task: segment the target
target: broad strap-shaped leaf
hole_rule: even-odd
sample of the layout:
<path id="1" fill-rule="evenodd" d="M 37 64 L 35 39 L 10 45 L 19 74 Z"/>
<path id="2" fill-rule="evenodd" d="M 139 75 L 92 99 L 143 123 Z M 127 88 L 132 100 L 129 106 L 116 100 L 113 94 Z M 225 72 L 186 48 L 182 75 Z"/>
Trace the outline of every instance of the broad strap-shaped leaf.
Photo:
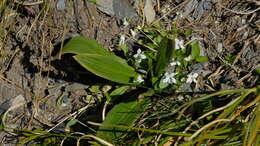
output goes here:
<path id="1" fill-rule="evenodd" d="M 100 55 L 114 57 L 112 58 L 116 59 L 121 62 L 127 64 L 125 60 L 113 54 L 107 50 L 100 44 L 95 40 L 93 39 L 80 36 L 78 36 L 73 38 L 69 41 L 69 42 L 65 44 L 65 45 L 62 49 L 61 53 L 63 54 L 70 53 L 78 55 L 87 54 L 96 54 Z"/>
<path id="2" fill-rule="evenodd" d="M 81 54 L 98 54 L 106 56 L 111 54 L 96 41 L 96 40 L 89 38 L 78 36 L 73 38 L 63 47 L 62 52 L 62 54 L 69 53 L 80 55 Z"/>
<path id="3" fill-rule="evenodd" d="M 133 79 L 137 76 L 137 74 L 132 67 L 129 66 L 125 60 L 111 53 L 100 45 L 96 40 L 79 36 L 73 38 L 67 43 L 66 44 L 61 51 L 62 54 L 70 53 L 75 54 L 74 59 L 84 67 L 91 72 L 99 76 L 109 80 L 121 83 L 128 83 L 126 84 L 132 83 Z"/>
<path id="4" fill-rule="evenodd" d="M 170 62 L 172 58 L 174 47 L 174 41 L 170 39 L 166 38 L 164 38 L 160 43 L 160 44 L 157 56 L 155 70 L 155 76 L 160 76 L 165 70 L 165 69 Z"/>
<path id="5" fill-rule="evenodd" d="M 124 125 L 125 126 L 132 126 L 136 120 L 140 117 L 144 110 L 145 104 L 147 100 L 144 99 L 140 101 L 132 101 L 125 103 L 121 103 L 115 106 L 114 107 L 107 115 L 105 120 L 104 120 L 102 124 Z M 115 140 L 127 132 L 127 129 L 117 128 L 112 127 L 108 127 L 104 126 L 105 127 L 100 127 L 97 133 L 97 136 L 107 141 L 114 143 Z"/>
<path id="6" fill-rule="evenodd" d="M 99 76 L 112 81 L 122 83 L 130 84 L 137 75 L 137 74 L 132 67 L 131 67 L 125 63 L 122 62 L 117 59 L 110 56 L 104 56 L 96 54 L 85 54 L 81 55 L 78 55 L 74 56 L 74 58 L 78 63 L 91 72 Z"/>

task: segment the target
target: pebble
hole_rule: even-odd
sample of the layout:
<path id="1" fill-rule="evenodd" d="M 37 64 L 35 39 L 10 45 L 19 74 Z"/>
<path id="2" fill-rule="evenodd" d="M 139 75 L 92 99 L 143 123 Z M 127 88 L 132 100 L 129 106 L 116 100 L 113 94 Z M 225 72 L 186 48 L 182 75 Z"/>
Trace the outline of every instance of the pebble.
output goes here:
<path id="1" fill-rule="evenodd" d="M 56 5 L 57 10 L 64 10 L 66 8 L 65 1 L 66 0 L 59 0 Z"/>

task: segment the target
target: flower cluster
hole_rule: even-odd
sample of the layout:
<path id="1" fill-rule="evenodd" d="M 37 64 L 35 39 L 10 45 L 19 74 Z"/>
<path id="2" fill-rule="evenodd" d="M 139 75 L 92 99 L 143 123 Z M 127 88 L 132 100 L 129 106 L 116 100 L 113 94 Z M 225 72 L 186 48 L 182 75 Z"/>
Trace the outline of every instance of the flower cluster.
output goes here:
<path id="1" fill-rule="evenodd" d="M 162 81 L 163 83 L 172 84 L 176 84 L 177 82 L 176 75 L 178 75 L 178 72 L 165 72 L 163 79 L 162 77 Z M 194 73 L 192 72 L 186 76 L 188 77 L 186 79 L 185 77 L 180 80 L 182 81 L 190 84 L 193 83 L 197 83 L 197 81 L 198 73 Z M 184 42 L 183 40 L 178 40 L 180 39 L 175 38 L 175 50 L 184 49 L 185 49 Z M 170 61 L 170 66 L 175 67 L 174 70 L 177 66 L 181 66 L 181 62 L 175 59 L 172 59 L 171 63 Z M 183 60 L 188 62 L 192 60 L 192 59 L 191 55 L 188 56 L 183 59 Z"/>
<path id="2" fill-rule="evenodd" d="M 175 43 L 174 50 L 178 53 L 174 55 L 169 65 L 169 69 L 165 72 L 161 78 L 160 82 L 162 86 L 162 88 L 169 85 L 169 84 L 173 84 L 177 85 L 180 83 L 184 83 L 184 82 L 188 84 L 197 83 L 197 79 L 199 75 L 198 73 L 192 72 L 188 74 L 184 73 L 187 71 L 183 71 L 183 69 L 186 65 L 184 64 L 193 60 L 191 55 L 178 57 L 179 53 L 181 55 L 186 51 L 185 48 L 184 40 L 183 40 L 176 38 L 174 39 Z M 147 72 L 141 66 L 142 61 L 146 59 L 147 59 L 148 56 L 140 49 L 138 49 L 136 53 L 137 54 L 132 55 L 135 60 L 135 64 L 137 68 L 137 70 L 144 74 L 144 76 Z M 143 75 L 140 75 L 136 77 L 135 81 L 136 83 L 140 83 L 144 82 Z M 136 30 L 130 30 L 131 35 L 133 38 L 137 36 Z M 125 38 L 124 34 L 122 37 L 121 35 L 120 43 L 124 43 Z"/>
<path id="3" fill-rule="evenodd" d="M 177 73 L 173 73 L 165 72 L 164 77 L 162 81 L 164 83 L 172 84 L 172 83 L 176 84 L 177 83 L 177 79 L 176 81 L 175 76 L 179 73 L 175 72 Z M 191 73 L 189 74 L 188 74 L 186 82 L 187 83 L 191 84 L 192 83 L 197 83 L 197 81 L 198 73 Z"/>

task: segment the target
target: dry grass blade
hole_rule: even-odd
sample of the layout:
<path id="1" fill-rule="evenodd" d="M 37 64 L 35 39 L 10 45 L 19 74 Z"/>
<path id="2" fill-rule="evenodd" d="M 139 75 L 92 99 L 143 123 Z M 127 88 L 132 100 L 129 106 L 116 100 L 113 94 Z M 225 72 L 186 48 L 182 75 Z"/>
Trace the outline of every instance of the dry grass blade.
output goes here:
<path id="1" fill-rule="evenodd" d="M 28 6 L 38 5 L 44 3 L 44 1 L 40 0 L 41 1 L 31 2 L 21 2 L 17 0 L 14 0 L 14 2 L 21 5 Z"/>
<path id="2" fill-rule="evenodd" d="M 222 2 L 219 2 L 218 5 L 226 10 L 230 11 L 230 12 L 243 15 L 247 15 L 257 12 L 259 9 L 260 11 L 260 7 L 259 7 L 254 10 L 249 11 L 245 12 L 238 11 L 227 8 L 220 3 Z"/>
<path id="3" fill-rule="evenodd" d="M 83 138 L 92 138 L 100 143 L 104 145 L 110 146 L 114 146 L 114 145 L 100 138 L 93 135 L 83 135 L 85 136 L 81 136 L 77 141 L 77 146 L 80 146 L 80 140 Z"/>

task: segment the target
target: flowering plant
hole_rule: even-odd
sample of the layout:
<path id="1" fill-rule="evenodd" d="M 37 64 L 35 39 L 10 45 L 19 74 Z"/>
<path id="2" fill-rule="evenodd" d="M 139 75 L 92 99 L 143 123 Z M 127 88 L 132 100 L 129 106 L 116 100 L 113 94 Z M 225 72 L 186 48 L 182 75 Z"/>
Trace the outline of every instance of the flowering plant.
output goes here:
<path id="1" fill-rule="evenodd" d="M 173 88 L 177 89 L 183 84 L 196 84 L 199 74 L 188 69 L 188 67 L 197 63 L 207 62 L 207 57 L 200 55 L 200 45 L 198 41 L 185 41 L 181 36 L 189 37 L 191 31 L 182 31 L 178 30 L 170 31 L 164 31 L 157 29 L 158 25 L 153 28 L 139 28 L 135 30 L 130 30 L 133 38 L 138 40 L 137 41 L 140 45 L 137 49 L 132 52 L 126 49 L 124 44 L 120 43 L 119 45 L 124 47 L 125 51 L 127 50 L 128 54 L 133 54 L 128 56 L 131 61 L 128 63 L 132 64 L 135 69 L 139 74 L 138 79 L 135 80 L 140 84 L 156 90 L 161 90 L 165 88 Z"/>
<path id="2" fill-rule="evenodd" d="M 113 107 L 103 122 L 103 124 L 113 124 L 118 125 L 122 124 L 130 126 L 143 114 L 135 111 L 143 111 L 149 98 L 145 98 L 153 96 L 156 93 L 169 90 L 178 90 L 182 84 L 196 84 L 199 74 L 187 68 L 195 63 L 208 61 L 206 57 L 200 55 L 200 46 L 198 41 L 189 41 L 182 39 L 185 35 L 187 38 L 190 34 L 190 31 L 181 31 L 177 30 L 171 31 L 161 30 L 156 26 L 153 28 L 138 28 L 130 33 L 139 45 L 129 49 L 127 43 L 127 35 L 122 35 L 120 38 L 119 45 L 124 53 L 124 56 L 118 56 L 108 51 L 94 40 L 89 38 L 80 37 L 76 37 L 69 41 L 60 52 L 64 54 L 67 53 L 74 54 L 73 58 L 81 65 L 89 71 L 96 75 L 119 84 L 114 84 L 113 91 L 106 91 L 104 94 L 106 98 L 106 103 L 109 104 L 121 97 L 133 96 L 130 101 L 121 103 Z M 108 131 L 113 131 L 114 127 L 100 127 L 97 133 L 98 136 L 106 140 L 110 140 L 114 138 L 113 135 L 121 135 L 123 132 L 116 132 L 112 134 Z M 119 127 L 118 131 L 125 130 Z M 104 111 L 102 115 L 105 115 L 105 109 Z M 148 89 L 145 92 L 144 89 Z"/>

